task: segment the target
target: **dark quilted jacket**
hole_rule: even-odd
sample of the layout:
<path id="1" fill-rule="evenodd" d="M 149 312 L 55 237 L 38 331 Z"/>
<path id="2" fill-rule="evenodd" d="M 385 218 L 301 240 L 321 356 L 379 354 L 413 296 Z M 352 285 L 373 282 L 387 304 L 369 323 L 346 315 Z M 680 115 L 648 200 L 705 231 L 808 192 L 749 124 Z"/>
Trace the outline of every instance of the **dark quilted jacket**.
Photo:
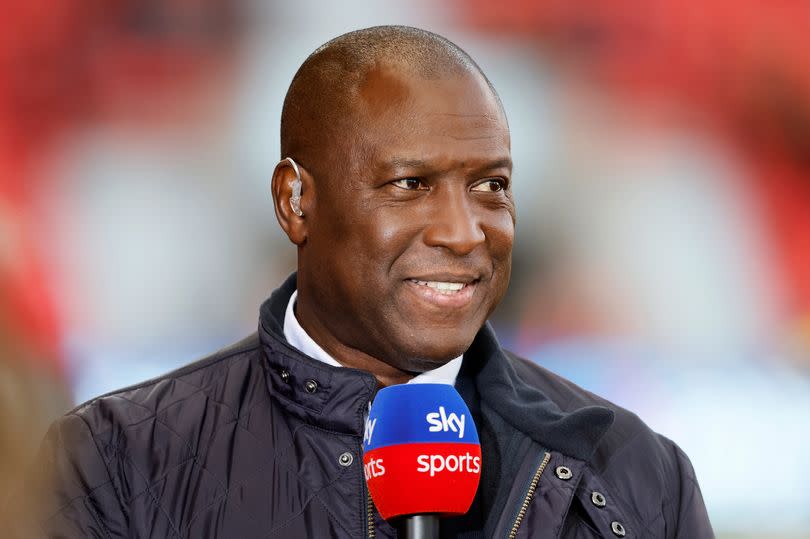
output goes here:
<path id="1" fill-rule="evenodd" d="M 365 411 L 377 385 L 369 373 L 331 367 L 304 356 L 285 342 L 282 329 L 285 306 L 294 287 L 293 277 L 262 306 L 259 333 L 209 357 L 160 378 L 97 398 L 75 409 L 55 423 L 44 441 L 43 460 L 54 468 L 58 485 L 42 526 L 49 537 L 259 538 L 394 537 L 395 531 L 380 518 L 369 501 L 363 479 L 360 450 Z M 713 535 L 690 461 L 675 444 L 650 430 L 634 415 L 537 366 L 501 350 L 490 328 L 484 327 L 466 355 L 457 386 L 474 411 L 483 443 L 484 470 L 476 506 L 481 515 L 478 529 L 465 530 L 464 519 L 446 525 L 458 537 L 583 537 L 704 538 Z"/>

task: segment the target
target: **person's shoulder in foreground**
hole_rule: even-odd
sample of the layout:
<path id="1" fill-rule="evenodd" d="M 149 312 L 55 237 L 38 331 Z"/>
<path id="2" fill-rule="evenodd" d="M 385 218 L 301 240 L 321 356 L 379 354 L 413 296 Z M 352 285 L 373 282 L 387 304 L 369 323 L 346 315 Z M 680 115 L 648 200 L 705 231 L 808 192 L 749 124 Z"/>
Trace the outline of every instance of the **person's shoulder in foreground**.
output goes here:
<path id="1" fill-rule="evenodd" d="M 71 412 L 52 427 L 42 450 L 55 478 L 54 498 L 43 527 L 48 535 L 62 537 L 396 537 L 396 530 L 379 516 L 363 479 L 362 444 L 365 416 L 377 389 L 449 370 L 481 433 L 481 480 L 468 513 L 441 521 L 441 537 L 713 537 L 690 462 L 674 444 L 656 434 L 629 413 L 532 364 L 503 351 L 487 321 L 508 287 L 515 222 L 509 129 L 502 104 L 489 80 L 466 52 L 439 35 L 413 28 L 393 26 L 358 30 L 335 38 L 309 56 L 293 78 L 281 114 L 281 160 L 274 170 L 271 190 L 278 223 L 297 250 L 297 272 L 262 305 L 258 335 L 186 368 L 150 382 L 95 399 Z"/>

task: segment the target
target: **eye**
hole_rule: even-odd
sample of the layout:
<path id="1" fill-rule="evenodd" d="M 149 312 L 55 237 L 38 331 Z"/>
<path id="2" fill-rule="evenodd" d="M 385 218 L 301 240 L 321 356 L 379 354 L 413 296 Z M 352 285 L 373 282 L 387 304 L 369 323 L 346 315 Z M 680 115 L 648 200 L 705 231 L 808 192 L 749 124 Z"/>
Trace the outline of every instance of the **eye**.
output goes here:
<path id="1" fill-rule="evenodd" d="M 409 177 L 395 180 L 391 183 L 397 187 L 406 190 L 427 190 L 428 186 L 420 179 L 415 177 Z"/>
<path id="2" fill-rule="evenodd" d="M 498 192 L 502 191 L 506 189 L 506 183 L 504 179 L 498 178 L 491 178 L 483 181 L 473 186 L 471 190 L 478 192 Z"/>

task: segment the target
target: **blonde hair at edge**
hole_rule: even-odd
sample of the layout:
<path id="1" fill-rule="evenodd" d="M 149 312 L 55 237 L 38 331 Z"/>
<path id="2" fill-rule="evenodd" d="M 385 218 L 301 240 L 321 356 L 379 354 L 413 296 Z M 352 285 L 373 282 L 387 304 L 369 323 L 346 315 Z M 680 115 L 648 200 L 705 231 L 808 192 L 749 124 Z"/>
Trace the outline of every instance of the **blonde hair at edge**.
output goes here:
<path id="1" fill-rule="evenodd" d="M 57 380 L 34 361 L 35 354 L 9 323 L 8 312 L 0 299 L 0 529 L 5 537 L 35 537 L 37 532 L 33 528 L 43 508 L 37 507 L 38 493 L 47 487 L 48 471 L 43 469 L 33 470 L 30 467 L 49 424 L 70 407 L 68 392 Z"/>

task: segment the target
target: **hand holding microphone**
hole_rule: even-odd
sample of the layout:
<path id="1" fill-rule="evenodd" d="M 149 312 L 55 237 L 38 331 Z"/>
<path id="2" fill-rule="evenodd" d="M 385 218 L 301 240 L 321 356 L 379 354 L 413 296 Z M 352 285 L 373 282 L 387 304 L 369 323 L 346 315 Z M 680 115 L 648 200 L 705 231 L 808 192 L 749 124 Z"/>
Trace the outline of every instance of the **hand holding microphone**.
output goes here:
<path id="1" fill-rule="evenodd" d="M 385 520 L 397 519 L 406 532 L 403 537 L 438 537 L 438 517 L 465 514 L 471 506 L 479 483 L 481 468 L 481 450 L 476 428 L 469 410 L 459 394 L 452 386 L 443 384 L 406 384 L 383 388 L 377 395 L 369 412 L 363 441 L 364 455 L 364 473 L 372 499 Z"/>

